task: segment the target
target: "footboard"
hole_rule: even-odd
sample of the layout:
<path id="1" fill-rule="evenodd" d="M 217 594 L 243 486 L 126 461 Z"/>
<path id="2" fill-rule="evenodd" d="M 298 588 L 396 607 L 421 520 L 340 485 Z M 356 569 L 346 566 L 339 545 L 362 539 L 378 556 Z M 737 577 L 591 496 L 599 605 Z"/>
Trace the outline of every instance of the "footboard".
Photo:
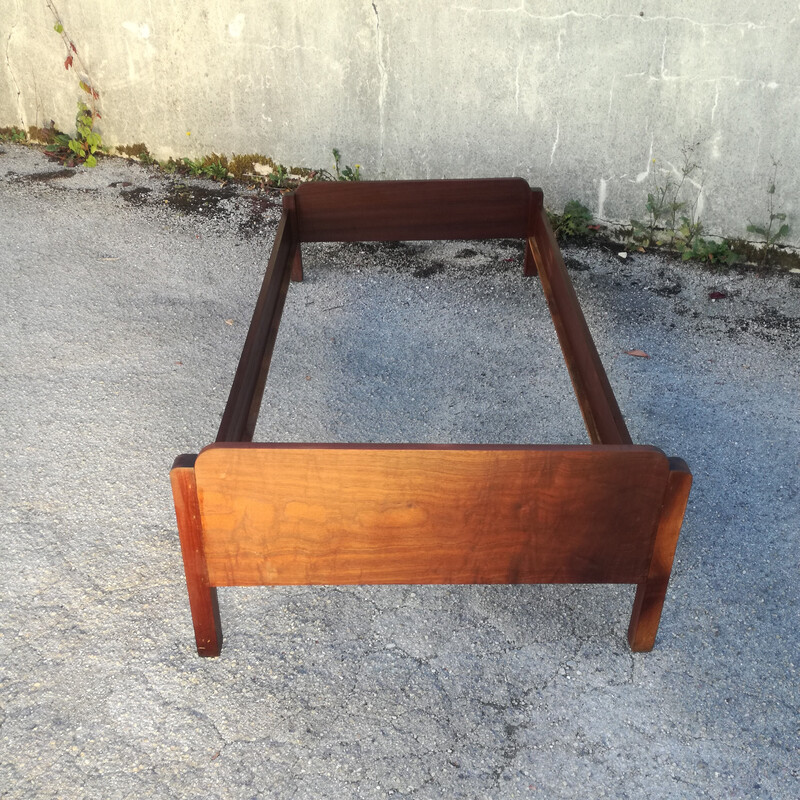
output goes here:
<path id="1" fill-rule="evenodd" d="M 269 585 L 603 583 L 637 584 L 628 637 L 634 651 L 653 648 L 692 477 L 685 463 L 651 447 L 632 444 L 576 298 L 542 206 L 541 192 L 516 179 L 497 181 L 449 181 L 306 185 L 284 199 L 285 210 L 217 440 L 197 455 L 177 457 L 171 477 L 198 652 L 207 656 L 219 655 L 222 639 L 216 587 Z M 525 274 L 539 273 L 591 441 L 589 446 L 365 445 L 250 443 L 290 276 L 302 280 L 301 241 L 465 237 L 475 238 L 518 237 L 527 239 Z"/>

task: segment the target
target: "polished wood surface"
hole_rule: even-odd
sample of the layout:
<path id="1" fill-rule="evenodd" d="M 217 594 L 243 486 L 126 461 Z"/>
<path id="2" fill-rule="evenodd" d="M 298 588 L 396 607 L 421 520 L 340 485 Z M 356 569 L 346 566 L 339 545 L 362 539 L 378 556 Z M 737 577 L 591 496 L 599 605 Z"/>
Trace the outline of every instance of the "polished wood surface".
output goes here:
<path id="1" fill-rule="evenodd" d="M 655 639 L 691 483 L 689 467 L 653 448 L 633 446 L 544 211 L 541 192 L 520 179 L 306 184 L 284 198 L 284 211 L 216 441 L 198 455 L 177 458 L 171 476 L 198 653 L 216 656 L 222 641 L 215 587 L 227 585 L 419 583 L 627 582 L 638 585 L 628 636 L 633 650 L 649 650 Z M 301 242 L 316 241 L 488 238 L 525 238 L 525 275 L 539 274 L 592 446 L 250 445 L 289 282 L 302 279 Z"/>
<path id="2" fill-rule="evenodd" d="M 322 241 L 369 241 L 507 238 L 523 238 L 528 236 L 529 205 L 542 206 L 542 190 L 532 190 L 524 180 L 511 178 L 483 180 L 405 181 L 310 183 L 302 184 L 295 192 L 298 236 L 301 242 Z"/>
<path id="3" fill-rule="evenodd" d="M 669 480 L 659 519 L 653 551 L 646 578 L 638 583 L 628 635 L 630 645 L 633 651 L 650 651 L 654 645 L 669 582 L 677 543 L 687 504 L 692 482 L 692 476 L 685 462 L 678 458 L 671 458 Z"/>
<path id="4" fill-rule="evenodd" d="M 638 582 L 644 579 L 668 472 L 667 458 L 655 448 L 408 446 L 300 446 L 255 444 L 250 446 L 212 446 L 200 452 L 196 467 L 205 556 L 211 585 L 431 583 Z"/>
<path id="5" fill-rule="evenodd" d="M 590 333 L 545 211 L 542 209 L 534 218 L 534 233 L 528 240 L 528 246 L 532 251 L 542 285 L 588 433 L 594 444 L 631 444 L 631 439 Z"/>
<path id="6" fill-rule="evenodd" d="M 188 592 L 198 654 L 202 656 L 218 656 L 222 645 L 222 634 L 216 589 L 210 585 L 203 548 L 201 521 L 194 467 L 196 455 L 183 455 L 176 458 L 170 473 L 171 482 Z"/>

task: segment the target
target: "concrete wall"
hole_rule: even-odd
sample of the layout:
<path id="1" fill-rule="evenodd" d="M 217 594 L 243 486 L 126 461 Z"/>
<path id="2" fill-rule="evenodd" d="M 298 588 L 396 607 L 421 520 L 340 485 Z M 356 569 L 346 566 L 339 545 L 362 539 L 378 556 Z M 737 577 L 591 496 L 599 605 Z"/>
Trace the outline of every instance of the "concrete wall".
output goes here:
<path id="1" fill-rule="evenodd" d="M 103 138 L 112 145 L 144 141 L 157 157 L 258 151 L 288 165 L 329 166 L 331 147 L 339 147 L 347 163 L 360 162 L 365 178 L 453 177 L 519 175 L 544 188 L 551 207 L 578 198 L 603 219 L 620 221 L 643 216 L 647 190 L 680 167 L 682 143 L 698 143 L 692 158 L 700 165 L 686 199 L 695 200 L 708 230 L 727 235 L 743 235 L 746 224 L 765 220 L 771 157 L 780 161 L 776 202 L 793 217 L 792 242 L 800 245 L 800 5 L 796 0 L 671 0 L 457 0 L 447 5 L 426 0 L 131 0 L 56 0 L 56 5 L 101 95 Z M 63 68 L 65 53 L 44 0 L 0 0 L 0 126 L 42 124 L 52 119 L 64 130 L 74 130 L 77 77 Z"/>

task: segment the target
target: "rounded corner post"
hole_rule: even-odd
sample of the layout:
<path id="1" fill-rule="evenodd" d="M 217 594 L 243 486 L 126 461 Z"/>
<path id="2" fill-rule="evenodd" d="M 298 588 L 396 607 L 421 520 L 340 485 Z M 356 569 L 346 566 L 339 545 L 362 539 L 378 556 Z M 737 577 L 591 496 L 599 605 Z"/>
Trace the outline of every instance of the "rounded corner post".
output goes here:
<path id="1" fill-rule="evenodd" d="M 631 649 L 636 652 L 646 652 L 653 649 L 669 582 L 679 535 L 684 517 L 692 482 L 692 475 L 684 460 L 670 457 L 668 475 L 664 498 L 656 529 L 653 550 L 646 577 L 638 583 L 628 633 L 628 638 Z"/>
<path id="2" fill-rule="evenodd" d="M 178 458 L 170 473 L 178 529 L 198 655 L 206 657 L 219 656 L 222 644 L 222 632 L 216 588 L 210 586 L 202 539 L 202 527 L 194 466 L 195 456 L 191 456 L 191 463 Z"/>

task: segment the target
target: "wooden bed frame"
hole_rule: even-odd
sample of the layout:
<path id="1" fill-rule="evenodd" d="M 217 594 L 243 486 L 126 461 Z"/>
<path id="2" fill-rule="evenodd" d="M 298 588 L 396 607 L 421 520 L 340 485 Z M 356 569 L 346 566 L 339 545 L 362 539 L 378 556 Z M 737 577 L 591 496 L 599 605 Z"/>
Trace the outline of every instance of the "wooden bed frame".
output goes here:
<path id="1" fill-rule="evenodd" d="M 633 445 L 590 334 L 544 209 L 542 192 L 517 179 L 304 184 L 285 198 L 268 266 L 216 441 L 196 455 L 180 455 L 172 465 L 171 480 L 198 654 L 217 657 L 223 642 L 215 587 L 257 585 L 595 583 L 629 583 L 637 586 L 628 635 L 632 650 L 649 651 L 654 644 L 691 483 L 688 465 L 652 447 Z M 524 275 L 539 275 L 592 445 L 579 446 L 375 445 L 251 443 L 290 278 L 302 281 L 302 242 L 518 238 L 526 240 Z"/>

